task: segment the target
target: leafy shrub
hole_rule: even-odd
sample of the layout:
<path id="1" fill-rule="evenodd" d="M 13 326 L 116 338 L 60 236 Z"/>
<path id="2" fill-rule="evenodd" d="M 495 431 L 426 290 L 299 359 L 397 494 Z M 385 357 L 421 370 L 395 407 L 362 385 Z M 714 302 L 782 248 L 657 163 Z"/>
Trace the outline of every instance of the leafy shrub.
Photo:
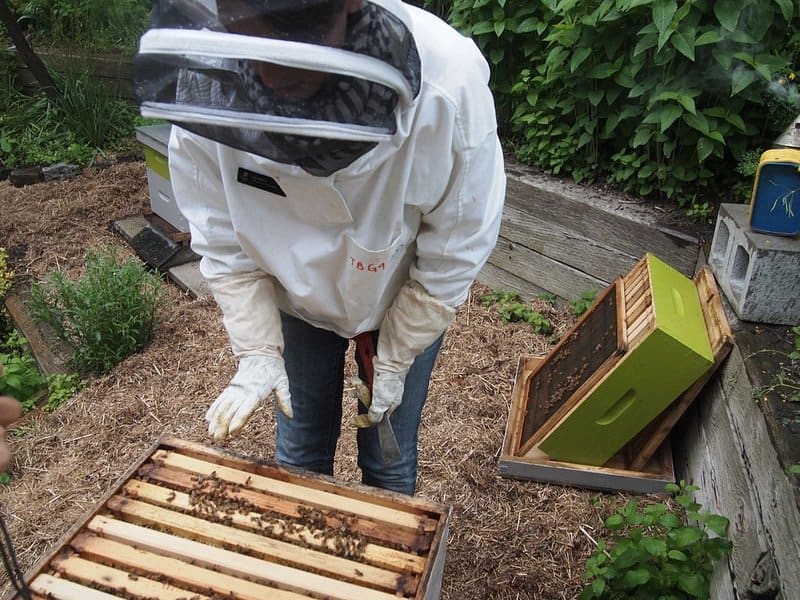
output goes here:
<path id="1" fill-rule="evenodd" d="M 693 494 L 699 488 L 682 483 L 667 485 L 667 492 L 674 497 L 675 509 L 661 502 L 639 508 L 636 498 L 605 521 L 606 528 L 617 533 L 612 544 L 600 541 L 595 552 L 585 563 L 585 576 L 590 582 L 578 599 L 644 599 L 668 598 L 676 600 L 695 598 L 709 598 L 710 578 L 716 562 L 728 554 L 732 545 L 726 536 L 729 520 L 723 516 L 701 511 L 702 506 L 694 501 Z"/>
<path id="2" fill-rule="evenodd" d="M 800 11 L 792 0 L 729 0 L 725 2 L 677 2 L 673 0 L 454 0 L 449 20 L 466 34 L 473 36 L 494 67 L 493 82 L 502 118 L 511 110 L 509 123 L 516 136 L 517 157 L 550 173 L 570 176 L 579 181 L 604 179 L 630 192 L 645 196 L 656 193 L 687 205 L 699 200 L 702 192 L 718 192 L 732 185 L 730 162 L 738 160 L 748 148 L 766 145 L 788 125 L 787 115 L 796 116 L 800 109 L 797 85 L 788 77 L 797 70 L 800 41 Z"/>
<path id="3" fill-rule="evenodd" d="M 143 349 L 152 339 L 157 321 L 156 313 L 163 301 L 163 284 L 156 276 L 148 272 L 140 260 L 130 259 L 120 262 L 117 250 L 111 246 L 100 249 L 91 249 L 87 252 L 85 274 L 71 281 L 63 271 L 52 272 L 43 280 L 32 285 L 28 305 L 34 321 L 49 327 L 57 338 L 71 349 L 71 365 L 80 372 L 105 373 L 126 357 Z"/>

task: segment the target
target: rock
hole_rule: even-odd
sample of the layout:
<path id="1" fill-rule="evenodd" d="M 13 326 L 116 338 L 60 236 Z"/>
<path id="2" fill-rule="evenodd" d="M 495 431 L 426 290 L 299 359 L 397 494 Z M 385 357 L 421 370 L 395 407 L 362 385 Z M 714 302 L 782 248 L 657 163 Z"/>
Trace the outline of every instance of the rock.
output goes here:
<path id="1" fill-rule="evenodd" d="M 8 178 L 11 171 L 12 170 L 8 168 L 3 165 L 0 165 L 0 181 L 4 181 Z"/>
<path id="2" fill-rule="evenodd" d="M 34 184 L 43 182 L 44 180 L 41 168 L 37 167 L 30 167 L 26 168 L 19 168 L 11 170 L 8 178 L 15 187 L 22 187 L 26 185 Z"/>
<path id="3" fill-rule="evenodd" d="M 82 170 L 79 166 L 67 163 L 58 163 L 41 168 L 44 181 L 48 182 L 51 181 L 64 180 L 73 178 L 80 174 Z"/>

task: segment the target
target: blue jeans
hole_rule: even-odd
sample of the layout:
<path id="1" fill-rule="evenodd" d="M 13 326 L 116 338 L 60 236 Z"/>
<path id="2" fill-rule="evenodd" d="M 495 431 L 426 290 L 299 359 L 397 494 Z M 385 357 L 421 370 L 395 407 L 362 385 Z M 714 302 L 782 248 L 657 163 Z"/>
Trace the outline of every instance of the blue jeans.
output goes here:
<path id="1" fill-rule="evenodd" d="M 335 450 L 341 430 L 345 356 L 349 345 L 349 340 L 327 330 L 317 328 L 299 319 L 282 314 L 282 322 L 285 346 L 283 354 L 289 380 L 294 417 L 289 419 L 276 409 L 277 419 L 276 460 L 280 464 L 332 475 Z M 427 396 L 429 380 L 442 342 L 441 337 L 416 358 L 406 378 L 403 401 L 390 418 L 403 458 L 395 464 L 385 465 L 381 462 L 380 447 L 376 428 L 359 429 L 357 433 L 358 463 L 362 471 L 362 483 L 411 495 L 415 492 L 417 472 L 417 434 L 422 412 Z M 360 377 L 365 377 L 359 365 Z"/>

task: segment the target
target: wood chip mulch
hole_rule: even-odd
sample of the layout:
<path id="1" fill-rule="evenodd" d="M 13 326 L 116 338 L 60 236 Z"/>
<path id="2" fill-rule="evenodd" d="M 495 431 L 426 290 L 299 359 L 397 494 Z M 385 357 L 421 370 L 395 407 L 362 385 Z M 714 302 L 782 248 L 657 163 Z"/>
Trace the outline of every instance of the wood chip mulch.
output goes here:
<path id="1" fill-rule="evenodd" d="M 582 587 L 583 564 L 594 548 L 589 536 L 602 537 L 602 520 L 626 497 L 622 496 L 503 478 L 496 467 L 505 429 L 518 358 L 524 354 L 546 354 L 552 346 L 548 336 L 536 335 L 528 325 L 503 323 L 495 310 L 478 302 L 488 288 L 475 283 L 469 301 L 459 309 L 455 325 L 448 331 L 433 378 L 420 434 L 419 496 L 453 507 L 442 593 L 443 600 L 482 598 L 511 599 L 574 599 Z M 129 357 L 109 374 L 90 379 L 86 388 L 54 412 L 33 411 L 12 429 L 10 440 L 14 454 L 9 483 L 0 487 L 0 511 L 9 528 L 23 571 L 32 567 L 112 487 L 120 476 L 163 434 L 209 443 L 204 420 L 205 410 L 234 374 L 235 366 L 215 303 L 207 299 L 196 300 L 169 284 L 169 302 L 161 314 L 155 339 L 143 353 Z M 0 245 L 8 250 L 18 292 L 56 267 L 80 271 L 86 249 L 112 243 L 128 254 L 132 251 L 110 225 L 122 217 L 147 213 L 149 205 L 144 162 L 132 162 L 87 170 L 77 179 L 18 188 L 0 182 Z M 270 461 L 274 455 L 274 415 L 270 407 L 261 409 L 241 434 L 222 445 L 238 453 Z M 334 476 L 345 483 L 361 480 L 355 460 L 355 433 L 347 424 L 356 407 L 348 398 Z M 574 321 L 568 311 L 536 300 L 533 304 L 564 333 Z M 0 596 L 10 589 L 4 572 L 0 576 Z"/>

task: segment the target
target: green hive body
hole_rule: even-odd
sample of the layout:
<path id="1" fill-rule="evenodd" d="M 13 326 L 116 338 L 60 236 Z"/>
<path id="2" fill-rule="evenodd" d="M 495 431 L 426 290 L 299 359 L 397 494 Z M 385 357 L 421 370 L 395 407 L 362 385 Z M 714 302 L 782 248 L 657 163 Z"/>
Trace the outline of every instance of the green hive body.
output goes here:
<path id="1" fill-rule="evenodd" d="M 697 291 L 694 282 L 652 255 L 647 254 L 647 260 L 655 319 L 655 329 L 635 346 L 630 348 L 613 370 L 596 385 L 568 416 L 563 419 L 537 447 L 554 460 L 590 465 L 603 465 L 713 365 L 713 355 Z"/>

